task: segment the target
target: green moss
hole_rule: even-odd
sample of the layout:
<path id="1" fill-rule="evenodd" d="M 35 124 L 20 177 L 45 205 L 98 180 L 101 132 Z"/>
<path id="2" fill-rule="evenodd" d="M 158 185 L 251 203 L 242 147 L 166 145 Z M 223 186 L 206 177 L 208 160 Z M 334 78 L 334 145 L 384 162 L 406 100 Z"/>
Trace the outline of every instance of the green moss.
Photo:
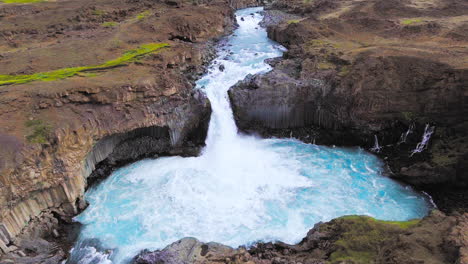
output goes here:
<path id="1" fill-rule="evenodd" d="M 334 243 L 336 250 L 330 255 L 329 260 L 332 263 L 336 263 L 347 262 L 359 264 L 369 263 L 373 263 L 380 252 L 379 251 L 388 241 L 394 239 L 399 234 L 403 233 L 405 229 L 412 227 L 418 224 L 420 220 L 401 221 L 384 221 L 365 216 L 343 216 L 320 226 L 320 231 L 338 232 L 339 236 Z"/>
<path id="2" fill-rule="evenodd" d="M 49 135 L 52 127 L 41 120 L 30 120 L 25 122 L 25 126 L 30 129 L 30 133 L 26 136 L 26 138 L 29 143 L 35 143 L 44 144 L 48 142 Z"/>
<path id="3" fill-rule="evenodd" d="M 296 19 L 292 20 L 287 21 L 288 24 L 296 24 L 300 22 L 302 20 Z"/>
<path id="4" fill-rule="evenodd" d="M 403 112 L 401 113 L 404 119 L 408 121 L 411 121 L 416 119 L 416 114 L 412 112 Z"/>
<path id="5" fill-rule="evenodd" d="M 149 16 L 150 14 L 151 16 L 151 12 L 148 10 L 146 11 L 145 11 L 141 13 L 139 13 L 136 17 L 136 19 L 141 20 Z"/>
<path id="6" fill-rule="evenodd" d="M 109 28 L 117 26 L 119 24 L 116 22 L 105 22 L 101 24 L 103 27 Z"/>
<path id="7" fill-rule="evenodd" d="M 409 25 L 417 23 L 420 23 L 424 21 L 420 18 L 412 18 L 410 19 L 405 19 L 401 21 L 401 24 L 405 25 Z"/>
<path id="8" fill-rule="evenodd" d="M 346 76 L 346 74 L 347 76 L 350 70 L 350 67 L 348 66 L 342 66 L 339 71 L 338 75 L 342 77 Z"/>
<path id="9" fill-rule="evenodd" d="M 93 15 L 98 16 L 102 16 L 106 14 L 106 12 L 102 10 L 96 9 L 97 10 L 93 10 L 92 13 Z"/>
<path id="10" fill-rule="evenodd" d="M 332 69 L 334 68 L 334 64 L 327 62 L 320 62 L 319 64 L 318 62 L 317 68 L 321 70 L 325 70 Z"/>
<path id="11" fill-rule="evenodd" d="M 155 52 L 162 48 L 170 46 L 169 44 L 163 43 L 152 43 L 143 45 L 136 49 L 127 52 L 117 59 L 111 60 L 99 65 L 68 68 L 61 69 L 53 71 L 37 73 L 29 75 L 0 75 L 0 85 L 20 84 L 35 81 L 51 81 L 58 80 L 74 76 L 80 74 L 78 73 L 93 71 L 103 70 L 116 67 L 125 65 L 136 60 L 144 55 Z"/>
<path id="12" fill-rule="evenodd" d="M 20 4 L 33 3 L 45 2 L 47 0 L 0 0 L 0 2 L 2 2 L 8 4 L 12 4 L 16 3 Z"/>
<path id="13" fill-rule="evenodd" d="M 399 227 L 399 228 L 406 229 L 414 226 L 418 224 L 421 220 L 419 219 L 414 219 L 406 221 L 392 221 L 380 220 L 367 216 L 361 216 L 352 215 L 348 216 L 344 216 L 339 218 L 339 219 L 352 220 L 363 220 L 379 224 L 386 224 L 395 225 Z"/>

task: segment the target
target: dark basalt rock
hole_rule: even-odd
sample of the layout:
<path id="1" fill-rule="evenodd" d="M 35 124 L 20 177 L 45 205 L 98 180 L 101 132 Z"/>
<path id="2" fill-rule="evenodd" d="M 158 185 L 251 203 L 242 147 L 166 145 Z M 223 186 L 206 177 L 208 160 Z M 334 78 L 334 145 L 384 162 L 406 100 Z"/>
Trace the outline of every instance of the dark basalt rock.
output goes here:
<path id="1" fill-rule="evenodd" d="M 326 21 L 333 30 L 329 30 L 318 22 L 315 13 L 326 12 L 328 4 L 310 5 L 315 11 L 306 15 L 296 10 L 303 7 L 304 3 L 279 1 L 267 12 L 268 36 L 289 48 L 282 58 L 270 61 L 273 69 L 270 73 L 251 76 L 230 89 L 229 94 L 237 125 L 243 132 L 260 134 L 265 137 L 294 137 L 309 143 L 350 146 L 360 146 L 373 151 L 387 161 L 391 176 L 424 190 L 433 190 L 445 185 L 445 190 L 468 190 L 468 173 L 464 170 L 468 148 L 468 106 L 465 95 L 468 88 L 468 71 L 440 61 L 439 57 L 421 56 L 411 51 L 400 51 L 396 53 L 384 47 L 357 52 L 347 50 L 348 40 L 343 40 L 344 28 L 354 26 L 354 30 L 378 35 L 383 30 L 399 36 L 407 29 L 381 26 L 374 28 L 367 25 L 356 24 L 355 18 L 373 15 L 352 10 L 343 14 L 343 20 L 338 21 L 331 19 Z M 426 126 L 434 130 L 422 152 L 412 153 L 423 137 Z M 286 11 L 302 17 L 298 19 L 284 20 Z M 390 23 L 388 19 L 380 17 L 376 23 Z M 278 19 L 271 18 L 280 13 Z"/>

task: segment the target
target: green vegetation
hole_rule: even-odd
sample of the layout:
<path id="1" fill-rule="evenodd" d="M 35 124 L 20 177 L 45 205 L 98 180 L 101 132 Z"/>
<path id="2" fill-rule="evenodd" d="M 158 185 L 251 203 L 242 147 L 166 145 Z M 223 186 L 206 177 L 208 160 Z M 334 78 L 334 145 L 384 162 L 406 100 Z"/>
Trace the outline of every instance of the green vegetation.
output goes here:
<path id="1" fill-rule="evenodd" d="M 287 21 L 288 24 L 296 24 L 300 22 L 302 20 L 296 19 L 292 20 Z"/>
<path id="2" fill-rule="evenodd" d="M 98 16 L 102 16 L 106 14 L 106 12 L 102 10 L 96 9 L 97 10 L 93 10 L 92 13 L 93 15 Z"/>
<path id="3" fill-rule="evenodd" d="M 416 23 L 420 23 L 424 21 L 420 18 L 412 18 L 410 19 L 405 19 L 401 21 L 401 24 L 406 25 L 410 25 Z"/>
<path id="4" fill-rule="evenodd" d="M 346 76 L 346 74 L 347 76 L 350 70 L 350 67 L 345 65 L 346 66 L 342 66 L 339 71 L 338 75 L 342 77 Z"/>
<path id="5" fill-rule="evenodd" d="M 8 4 L 12 4 L 16 3 L 20 4 L 33 3 L 45 2 L 47 0 L 0 0 L 0 2 Z"/>
<path id="6" fill-rule="evenodd" d="M 327 62 L 320 62 L 319 64 L 318 62 L 317 68 L 321 70 L 325 70 L 332 69 L 334 68 L 334 64 Z"/>
<path id="7" fill-rule="evenodd" d="M 116 22 L 106 22 L 102 23 L 102 26 L 108 28 L 114 27 L 118 25 L 118 23 Z"/>
<path id="8" fill-rule="evenodd" d="M 129 51 L 125 53 L 120 57 L 116 59 L 108 61 L 102 64 L 93 66 L 84 66 L 80 67 L 66 68 L 48 72 L 44 72 L 27 75 L 0 75 L 0 85 L 20 84 L 35 81 L 51 81 L 58 80 L 74 76 L 83 73 L 93 71 L 103 70 L 116 67 L 125 65 L 131 62 L 133 62 L 140 58 L 144 55 L 155 52 L 162 48 L 170 46 L 169 44 L 163 43 L 152 43 L 143 45 L 136 49 Z"/>
<path id="9" fill-rule="evenodd" d="M 151 12 L 148 10 L 146 11 L 145 11 L 141 13 L 139 13 L 136 17 L 136 19 L 141 20 L 149 16 L 150 14 L 151 16 Z"/>
<path id="10" fill-rule="evenodd" d="M 403 233 L 405 229 L 412 227 L 418 224 L 421 220 L 399 221 L 384 221 L 365 216 L 343 216 L 319 227 L 321 232 L 327 231 L 331 232 L 339 230 L 340 235 L 334 244 L 337 248 L 331 255 L 329 259 L 331 263 L 341 263 L 341 262 L 361 264 L 368 263 L 373 263 L 380 252 L 379 252 L 384 244 L 395 237 L 399 234 Z"/>
<path id="11" fill-rule="evenodd" d="M 30 120 L 25 122 L 25 126 L 31 130 L 31 131 L 26 137 L 27 141 L 30 143 L 35 143 L 44 144 L 48 142 L 48 138 L 52 127 L 41 120 Z"/>
<path id="12" fill-rule="evenodd" d="M 408 121 L 411 121 L 416 119 L 416 114 L 412 112 L 404 112 L 400 113 L 402 114 L 404 119 Z"/>

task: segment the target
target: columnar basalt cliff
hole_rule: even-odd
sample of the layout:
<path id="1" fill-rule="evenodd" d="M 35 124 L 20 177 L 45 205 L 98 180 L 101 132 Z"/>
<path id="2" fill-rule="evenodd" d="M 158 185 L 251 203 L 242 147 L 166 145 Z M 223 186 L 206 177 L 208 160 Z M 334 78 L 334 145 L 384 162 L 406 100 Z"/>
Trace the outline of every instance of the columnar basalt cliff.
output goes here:
<path id="1" fill-rule="evenodd" d="M 213 41 L 229 32 L 234 26 L 233 9 L 228 3 L 221 1 L 207 2 L 103 0 L 84 1 L 44 2 L 29 4 L 0 4 L 1 33 L 0 48 L 0 143 L 0 254 L 14 251 L 21 256 L 24 252 L 18 250 L 23 238 L 38 237 L 51 234 L 57 235 L 57 219 L 68 220 L 87 205 L 82 199 L 90 174 L 95 178 L 107 174 L 115 167 L 141 158 L 162 155 L 195 155 L 204 140 L 211 110 L 208 101 L 203 94 L 193 90 L 194 82 L 214 55 Z M 233 0 L 235 7 L 242 7 L 254 3 Z"/>
<path id="2" fill-rule="evenodd" d="M 466 13 L 468 7 L 465 1 L 449 0 L 423 3 L 418 1 L 325 1 L 276 1 L 267 13 L 266 24 L 271 38 L 286 46 L 288 50 L 283 57 L 270 62 L 274 69 L 267 74 L 252 76 L 231 89 L 230 96 L 238 125 L 244 131 L 258 133 L 265 136 L 295 137 L 305 141 L 320 144 L 347 145 L 359 145 L 372 150 L 386 159 L 395 177 L 431 192 L 440 206 L 448 210 L 458 207 L 466 207 L 466 191 L 468 184 L 467 164 L 468 116 L 467 94 L 468 90 L 468 66 L 465 60 L 468 56 L 466 28 L 468 24 Z M 440 194 L 443 185 L 450 189 Z M 448 196 L 454 196 L 451 202 L 444 201 Z"/>

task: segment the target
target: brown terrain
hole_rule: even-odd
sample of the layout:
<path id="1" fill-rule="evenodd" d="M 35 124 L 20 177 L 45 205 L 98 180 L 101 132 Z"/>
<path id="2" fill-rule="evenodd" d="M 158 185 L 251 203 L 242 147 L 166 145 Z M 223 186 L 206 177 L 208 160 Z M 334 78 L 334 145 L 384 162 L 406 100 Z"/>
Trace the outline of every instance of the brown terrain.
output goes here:
<path id="1" fill-rule="evenodd" d="M 306 142 L 373 147 L 377 136 L 380 148 L 374 150 L 388 162 L 392 176 L 430 193 L 443 213 L 436 211 L 419 222 L 387 223 L 363 217 L 346 217 L 319 224 L 297 245 L 262 243 L 250 249 L 233 249 L 214 243 L 205 244 L 192 239 L 184 239 L 158 252 L 143 252 L 135 258 L 135 263 L 303 263 L 468 263 L 468 177 L 467 171 L 468 147 L 468 2 L 461 0 L 277 0 L 267 8 L 265 24 L 271 38 L 289 48 L 283 58 L 271 60 L 273 71 L 263 75 L 252 76 L 229 91 L 237 122 L 242 130 L 268 136 L 295 136 Z M 119 166 L 141 158 L 165 155 L 194 155 L 203 144 L 211 110 L 208 100 L 200 93 L 193 90 L 194 82 L 214 55 L 214 42 L 232 30 L 234 9 L 260 4 L 256 1 L 109 0 L 59 0 L 25 4 L 0 4 L 0 263 L 61 263 L 70 247 L 68 224 L 71 218 L 86 207 L 83 195 L 86 187 Z M 121 64 L 80 72 L 70 77 L 2 85 L 3 75 L 29 75 L 78 67 L 104 64 L 144 45 L 161 43 L 170 45 Z M 435 128 L 428 145 L 421 153 L 410 154 L 422 137 L 426 124 Z"/>

